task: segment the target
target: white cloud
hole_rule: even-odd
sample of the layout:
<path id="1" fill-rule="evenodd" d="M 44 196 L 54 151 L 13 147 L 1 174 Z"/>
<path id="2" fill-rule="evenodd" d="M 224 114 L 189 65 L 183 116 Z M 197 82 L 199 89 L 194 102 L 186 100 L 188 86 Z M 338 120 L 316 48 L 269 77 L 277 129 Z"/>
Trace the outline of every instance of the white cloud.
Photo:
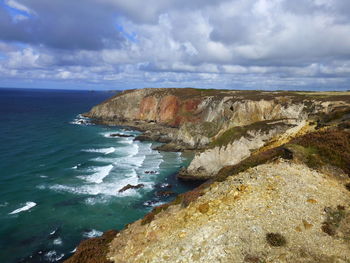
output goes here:
<path id="1" fill-rule="evenodd" d="M 146 3 L 139 0 L 86 0 L 83 14 L 92 24 L 105 14 L 110 17 L 92 31 L 90 36 L 87 27 L 80 38 L 89 40 L 87 45 L 71 42 L 68 46 L 58 43 L 61 39 L 66 42 L 65 27 L 56 24 L 54 32 L 62 37 L 40 42 L 30 41 L 23 47 L 13 44 L 5 39 L 0 44 L 0 50 L 5 56 L 2 60 L 0 74 L 1 78 L 26 78 L 54 80 L 74 80 L 98 83 L 134 83 L 138 85 L 209 86 L 231 87 L 237 85 L 248 86 L 278 86 L 319 85 L 339 83 L 348 84 L 350 77 L 350 5 L 341 0 L 246 0 L 218 1 L 152 0 Z M 69 25 L 83 26 L 82 22 L 74 23 L 75 19 L 79 19 L 79 11 L 63 13 L 72 4 L 67 0 L 62 0 L 58 9 L 47 10 L 45 1 L 23 0 L 24 4 L 11 0 L 7 0 L 7 5 L 27 13 L 36 14 L 39 19 L 50 19 L 50 12 L 59 12 L 53 17 L 64 17 Z M 33 24 L 33 34 L 43 29 L 48 30 L 54 21 L 47 20 L 47 24 Z M 115 25 L 115 34 L 110 32 L 104 33 L 103 29 L 111 26 L 111 20 Z M 116 24 L 123 32 L 118 35 Z M 78 28 L 70 33 L 80 32 Z M 93 41 L 101 38 L 105 41 Z M 97 30 L 99 35 L 93 35 Z"/>

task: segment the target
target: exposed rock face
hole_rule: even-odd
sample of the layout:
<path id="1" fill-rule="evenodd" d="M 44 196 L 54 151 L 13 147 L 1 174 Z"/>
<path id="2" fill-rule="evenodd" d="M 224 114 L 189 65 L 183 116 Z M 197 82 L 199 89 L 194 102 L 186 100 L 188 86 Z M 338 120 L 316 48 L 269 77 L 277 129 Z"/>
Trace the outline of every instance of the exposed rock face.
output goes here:
<path id="1" fill-rule="evenodd" d="M 157 149 L 164 150 L 173 150 L 180 151 L 186 149 L 202 149 L 206 151 L 197 155 L 187 170 L 182 173 L 187 178 L 207 178 L 213 175 L 221 168 L 226 165 L 232 165 L 249 156 L 250 152 L 258 149 L 282 134 L 290 127 L 300 125 L 304 121 L 324 113 L 329 113 L 337 107 L 348 105 L 349 97 L 336 98 L 319 98 L 310 94 L 303 94 L 288 92 L 231 91 L 184 89 L 144 89 L 140 90 L 127 91 L 117 95 L 95 107 L 85 115 L 111 124 L 128 125 L 136 127 L 148 132 L 136 138 L 140 140 L 156 140 L 167 144 Z M 229 130 L 235 127 L 247 126 L 262 122 L 262 127 L 253 127 L 241 136 L 226 144 L 212 147 L 211 143 L 223 136 Z M 276 120 L 284 122 L 283 128 L 278 121 L 274 128 L 273 121 L 269 124 L 263 122 Z M 269 126 L 268 132 L 264 126 Z"/>
<path id="2" fill-rule="evenodd" d="M 347 262 L 350 258 L 350 245 L 348 240 L 350 236 L 350 195 L 344 184 L 350 179 L 343 175 L 344 179 L 336 179 L 300 164 L 279 160 L 278 162 L 262 165 L 248 170 L 234 177 L 229 177 L 221 183 L 215 183 L 205 190 L 204 194 L 185 208 L 176 205 L 172 206 L 155 216 L 152 222 L 143 226 L 139 220 L 117 235 L 110 245 L 110 251 L 107 257 L 114 262 L 244 262 Z"/>

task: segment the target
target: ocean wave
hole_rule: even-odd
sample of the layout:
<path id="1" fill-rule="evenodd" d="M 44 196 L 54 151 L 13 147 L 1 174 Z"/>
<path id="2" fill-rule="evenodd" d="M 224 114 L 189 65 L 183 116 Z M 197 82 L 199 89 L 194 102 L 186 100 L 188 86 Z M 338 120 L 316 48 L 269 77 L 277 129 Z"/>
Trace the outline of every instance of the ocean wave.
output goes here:
<path id="1" fill-rule="evenodd" d="M 137 196 L 141 195 L 134 189 L 120 193 L 119 194 L 119 190 L 128 184 L 135 185 L 141 183 L 145 185 L 143 189 L 151 190 L 153 186 L 153 182 L 146 182 L 140 181 L 137 174 L 135 170 L 133 169 L 126 174 L 122 177 L 118 177 L 109 182 L 105 182 L 98 184 L 94 184 L 75 186 L 70 186 L 58 184 L 52 185 L 47 188 L 55 191 L 64 192 L 69 192 L 74 194 L 91 195 L 96 196 L 100 195 L 111 196 Z M 86 202 L 91 205 L 98 200 L 89 199 Z"/>
<path id="2" fill-rule="evenodd" d="M 143 203 L 144 206 L 151 207 L 156 207 L 164 204 L 167 202 L 161 201 L 147 201 Z"/>
<path id="3" fill-rule="evenodd" d="M 25 206 L 24 206 L 13 211 L 9 213 L 9 214 L 13 215 L 11 214 L 16 214 L 21 212 L 26 211 L 36 206 L 37 204 L 34 202 L 26 202 Z"/>
<path id="4" fill-rule="evenodd" d="M 92 229 L 92 230 L 84 232 L 83 235 L 83 237 L 88 238 L 99 237 L 103 235 L 103 232 L 101 231 L 97 231 L 99 230 Z"/>
<path id="5" fill-rule="evenodd" d="M 107 155 L 108 154 L 112 153 L 116 151 L 116 148 L 114 147 L 109 147 L 109 148 L 93 149 L 89 149 L 81 150 L 85 152 L 99 153 L 103 153 Z"/>
<path id="6" fill-rule="evenodd" d="M 85 203 L 88 205 L 103 204 L 108 202 L 111 199 L 104 197 L 90 197 L 85 199 Z"/>
<path id="7" fill-rule="evenodd" d="M 91 170 L 95 173 L 94 174 L 87 176 L 79 176 L 79 178 L 81 178 L 89 182 L 99 184 L 103 182 L 103 179 L 109 175 L 114 166 L 112 165 L 107 165 L 109 166 L 96 167 Z"/>
<path id="8" fill-rule="evenodd" d="M 59 254 L 54 250 L 50 251 L 45 254 L 45 259 L 50 262 L 56 262 L 60 260 L 64 257 L 64 254 Z"/>
<path id="9" fill-rule="evenodd" d="M 63 243 L 62 239 L 59 237 L 55 239 L 54 238 L 53 243 L 55 245 L 59 245 L 60 247 Z"/>
<path id="10" fill-rule="evenodd" d="M 74 120 L 70 122 L 70 124 L 79 125 L 93 125 L 93 123 L 91 123 L 91 120 L 89 118 L 85 117 L 80 114 L 79 115 L 78 114 Z"/>

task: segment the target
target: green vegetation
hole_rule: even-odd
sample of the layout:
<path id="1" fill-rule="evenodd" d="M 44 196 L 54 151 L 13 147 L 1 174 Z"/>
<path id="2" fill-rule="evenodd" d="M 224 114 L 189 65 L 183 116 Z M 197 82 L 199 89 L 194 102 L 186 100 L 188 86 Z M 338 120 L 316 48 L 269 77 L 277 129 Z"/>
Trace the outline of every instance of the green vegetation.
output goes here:
<path id="1" fill-rule="evenodd" d="M 226 131 L 212 142 L 210 145 L 210 147 L 214 147 L 218 146 L 221 147 L 227 145 L 237 139 L 238 139 L 244 135 L 245 135 L 248 130 L 243 126 L 238 126 L 240 127 L 235 127 L 231 128 Z"/>
<path id="2" fill-rule="evenodd" d="M 311 133 L 297 138 L 291 141 L 291 142 L 285 146 L 290 149 L 299 159 L 312 168 L 318 168 L 323 165 L 329 164 L 337 167 L 342 169 L 346 173 L 350 176 L 350 132 L 342 130 L 332 130 L 328 129 L 328 130 Z"/>
<path id="3" fill-rule="evenodd" d="M 318 125 L 316 126 L 319 128 L 324 127 L 331 124 L 333 122 L 337 120 L 338 121 L 344 118 L 349 120 L 350 110 L 348 107 L 339 107 L 332 112 L 327 114 L 323 113 L 322 115 L 321 113 L 317 122 Z"/>
<path id="4" fill-rule="evenodd" d="M 239 139 L 241 137 L 246 135 L 248 131 L 253 130 L 259 130 L 263 132 L 264 132 L 268 131 L 274 127 L 279 124 L 274 124 L 272 125 L 268 124 L 272 121 L 259 121 L 261 122 L 256 122 L 252 124 L 244 126 L 239 126 L 233 127 L 227 130 L 213 141 L 210 145 L 209 147 L 217 147 L 217 146 L 221 147 L 227 145 L 235 140 Z"/>

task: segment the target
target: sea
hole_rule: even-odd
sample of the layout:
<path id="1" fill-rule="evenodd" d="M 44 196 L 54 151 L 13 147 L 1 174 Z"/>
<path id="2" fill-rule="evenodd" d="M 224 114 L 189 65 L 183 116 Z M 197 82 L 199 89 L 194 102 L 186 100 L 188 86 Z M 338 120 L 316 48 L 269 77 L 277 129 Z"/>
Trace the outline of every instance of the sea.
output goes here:
<path id="1" fill-rule="evenodd" d="M 177 194 L 190 190 L 193 186 L 177 180 L 176 175 L 180 168 L 188 165 L 192 157 L 189 153 L 161 152 L 153 149 L 160 143 L 154 142 L 141 142 L 134 139 L 140 132 L 123 127 L 97 125 L 80 114 L 88 111 L 93 106 L 112 96 L 112 92 L 98 91 L 49 90 L 31 89 L 11 89 L 1 88 L 0 93 L 0 262 L 6 263 L 19 262 L 61 262 L 71 256 L 81 240 L 102 235 L 103 231 L 114 229 L 120 230 L 127 224 L 141 218 L 154 207 L 172 200 Z M 134 185 L 143 184 L 144 188 L 118 191 L 128 184 Z M 160 191 L 171 191 L 168 196 L 162 196 Z"/>

